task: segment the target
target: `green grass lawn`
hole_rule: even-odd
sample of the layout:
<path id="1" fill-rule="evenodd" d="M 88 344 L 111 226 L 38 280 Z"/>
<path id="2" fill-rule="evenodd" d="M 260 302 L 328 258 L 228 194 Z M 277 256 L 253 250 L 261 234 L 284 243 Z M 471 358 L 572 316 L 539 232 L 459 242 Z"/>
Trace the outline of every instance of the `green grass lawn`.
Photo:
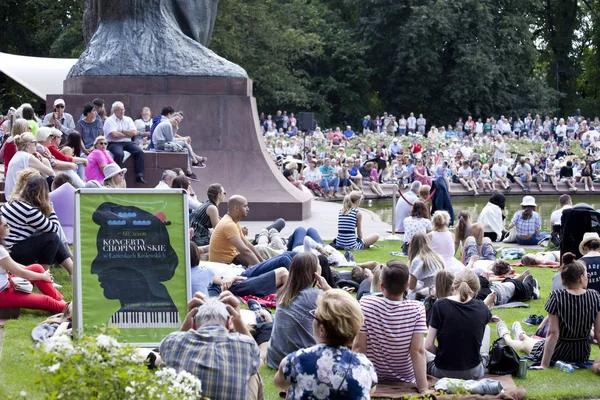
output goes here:
<path id="1" fill-rule="evenodd" d="M 19 319 L 8 321 L 5 326 L 0 365 L 0 399 L 18 397 L 21 391 L 26 391 L 29 399 L 40 399 L 43 395 L 37 389 L 35 382 L 38 372 L 35 368 L 34 348 L 30 335 L 32 329 L 47 316 L 43 312 L 23 311 Z M 571 375 L 554 369 L 543 371 L 528 371 L 526 380 L 516 380 L 517 384 L 525 387 L 529 399 L 597 398 L 600 396 L 600 378 L 589 371 L 577 371 Z M 530 302 L 532 308 L 522 309 L 496 310 L 492 313 L 500 316 L 510 326 L 514 321 L 521 320 L 531 314 L 543 314 L 545 302 L 548 296 L 554 270 L 532 268 L 532 274 L 540 283 L 542 296 L 540 300 Z M 400 250 L 400 242 L 384 242 L 377 248 L 354 253 L 357 262 L 376 260 L 382 263 L 390 259 L 402 259 L 402 257 L 393 257 L 388 253 Z M 265 386 L 265 399 L 278 399 L 279 390 L 272 384 L 275 371 L 265 366 L 259 371 Z M 65 300 L 70 300 L 71 285 L 65 270 L 54 268 L 53 272 L 56 281 L 63 285 L 62 292 L 67 294 Z M 592 358 L 597 357 L 600 353 L 596 345 L 592 349 Z M 523 327 L 529 335 L 536 329 L 523 324 Z M 492 324 L 492 341 L 496 339 L 495 324 Z M 517 272 L 522 272 L 524 268 L 516 268 Z"/>

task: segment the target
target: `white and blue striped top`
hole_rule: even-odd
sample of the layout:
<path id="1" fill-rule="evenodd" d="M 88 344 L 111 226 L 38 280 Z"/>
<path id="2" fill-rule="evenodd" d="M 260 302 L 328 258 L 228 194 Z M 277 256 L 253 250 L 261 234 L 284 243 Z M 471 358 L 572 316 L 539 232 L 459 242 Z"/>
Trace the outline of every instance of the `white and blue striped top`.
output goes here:
<path id="1" fill-rule="evenodd" d="M 342 209 L 339 213 L 338 220 L 338 232 L 336 240 L 336 244 L 337 246 L 346 250 L 360 250 L 364 248 L 364 244 L 362 240 L 358 238 L 356 231 L 358 209 L 356 208 L 350 210 L 347 214 L 344 214 Z"/>

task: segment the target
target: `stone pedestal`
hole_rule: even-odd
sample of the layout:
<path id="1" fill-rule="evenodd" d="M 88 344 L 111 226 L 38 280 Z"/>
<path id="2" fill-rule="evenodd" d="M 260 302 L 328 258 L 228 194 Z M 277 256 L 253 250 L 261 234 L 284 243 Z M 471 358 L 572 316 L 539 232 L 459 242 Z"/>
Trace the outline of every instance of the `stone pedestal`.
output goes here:
<path id="1" fill-rule="evenodd" d="M 193 147 L 197 154 L 208 157 L 207 168 L 193 170 L 202 181 L 191 183 L 200 200 L 206 200 L 206 188 L 213 183 L 221 183 L 229 196 L 236 194 L 244 195 L 250 203 L 249 220 L 270 220 L 280 217 L 290 220 L 304 220 L 311 216 L 311 199 L 309 195 L 300 191 L 285 179 L 265 149 L 255 100 L 252 96 L 252 81 L 244 78 L 161 76 L 139 77 L 77 77 L 64 80 L 64 95 L 48 95 L 46 100 L 49 113 L 55 98 L 62 97 L 66 101 L 67 111 L 77 119 L 81 114 L 83 105 L 98 97 L 105 99 L 108 113 L 114 101 L 123 101 L 127 114 L 136 120 L 143 106 L 150 107 L 154 115 L 158 115 L 163 107 L 169 105 L 184 112 L 185 116 L 180 128 L 180 134 L 191 137 Z M 158 182 L 148 181 L 147 187 L 154 187 Z M 170 167 L 186 167 L 183 165 L 170 165 Z"/>

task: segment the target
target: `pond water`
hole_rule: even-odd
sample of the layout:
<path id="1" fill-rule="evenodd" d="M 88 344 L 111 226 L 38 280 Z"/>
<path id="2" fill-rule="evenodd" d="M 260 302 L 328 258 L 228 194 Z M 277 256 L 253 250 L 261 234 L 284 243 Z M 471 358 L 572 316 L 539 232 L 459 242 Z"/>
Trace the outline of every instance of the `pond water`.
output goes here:
<path id="1" fill-rule="evenodd" d="M 481 196 L 479 197 L 462 197 L 452 198 L 452 201 L 455 215 L 464 210 L 468 210 L 473 217 L 473 221 L 477 219 L 480 210 L 487 204 L 489 196 Z M 540 214 L 542 219 L 542 231 L 551 232 L 550 216 L 553 211 L 559 209 L 558 196 L 551 196 L 545 195 L 536 197 L 537 210 Z M 364 201 L 361 207 L 365 208 L 375 213 L 385 222 L 392 224 L 392 199 L 384 199 L 382 200 L 373 200 L 371 206 L 368 201 Z M 511 220 L 515 212 L 521 209 L 522 196 L 506 196 L 507 221 Z M 573 204 L 584 202 L 597 209 L 600 208 L 600 195 L 589 196 L 581 195 L 572 196 Z"/>

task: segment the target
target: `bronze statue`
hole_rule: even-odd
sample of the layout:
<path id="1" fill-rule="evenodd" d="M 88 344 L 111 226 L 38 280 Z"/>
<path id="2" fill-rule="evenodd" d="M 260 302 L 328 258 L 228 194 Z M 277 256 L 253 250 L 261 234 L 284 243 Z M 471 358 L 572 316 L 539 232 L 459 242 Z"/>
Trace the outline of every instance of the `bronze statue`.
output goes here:
<path id="1" fill-rule="evenodd" d="M 246 73 L 241 67 L 222 58 L 207 48 L 213 29 L 217 12 L 218 0 L 86 0 L 83 21 L 83 34 L 89 46 L 69 73 L 69 77 L 83 76 L 154 76 L 158 75 L 247 77 Z"/>

